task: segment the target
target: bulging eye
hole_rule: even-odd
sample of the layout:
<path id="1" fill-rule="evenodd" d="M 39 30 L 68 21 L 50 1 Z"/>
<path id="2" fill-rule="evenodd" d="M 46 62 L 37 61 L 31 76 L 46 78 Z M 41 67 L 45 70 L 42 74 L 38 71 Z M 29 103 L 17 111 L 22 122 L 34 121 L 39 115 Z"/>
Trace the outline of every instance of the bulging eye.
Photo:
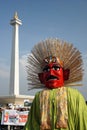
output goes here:
<path id="1" fill-rule="evenodd" d="M 60 66 L 53 66 L 52 69 L 55 70 L 60 70 Z"/>

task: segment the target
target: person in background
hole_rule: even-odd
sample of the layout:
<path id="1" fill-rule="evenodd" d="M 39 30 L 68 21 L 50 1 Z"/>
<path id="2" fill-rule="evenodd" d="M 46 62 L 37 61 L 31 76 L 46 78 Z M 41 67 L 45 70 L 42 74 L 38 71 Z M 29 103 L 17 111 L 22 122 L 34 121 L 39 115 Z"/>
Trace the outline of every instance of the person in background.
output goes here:
<path id="1" fill-rule="evenodd" d="M 70 87 L 73 86 L 80 86 L 83 75 L 83 63 L 80 51 L 76 48 L 70 43 L 57 39 L 47 39 L 47 40 L 40 42 L 34 46 L 34 47 L 31 52 L 31 53 L 28 57 L 28 63 L 27 67 L 28 77 L 27 77 L 29 85 L 33 88 L 40 88 L 44 89 L 36 93 L 35 97 L 32 104 L 27 121 L 24 127 L 24 130 L 87 130 L 87 108 L 84 97 L 82 95 L 77 89 Z"/>

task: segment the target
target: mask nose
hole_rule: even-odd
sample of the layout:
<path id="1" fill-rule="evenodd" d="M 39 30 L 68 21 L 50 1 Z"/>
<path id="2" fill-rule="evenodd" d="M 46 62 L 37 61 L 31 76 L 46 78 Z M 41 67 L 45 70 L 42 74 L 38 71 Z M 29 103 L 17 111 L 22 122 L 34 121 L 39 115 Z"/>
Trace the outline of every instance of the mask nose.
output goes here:
<path id="1" fill-rule="evenodd" d="M 53 69 L 51 67 L 49 70 L 49 75 L 53 75 L 54 73 L 53 74 Z"/>

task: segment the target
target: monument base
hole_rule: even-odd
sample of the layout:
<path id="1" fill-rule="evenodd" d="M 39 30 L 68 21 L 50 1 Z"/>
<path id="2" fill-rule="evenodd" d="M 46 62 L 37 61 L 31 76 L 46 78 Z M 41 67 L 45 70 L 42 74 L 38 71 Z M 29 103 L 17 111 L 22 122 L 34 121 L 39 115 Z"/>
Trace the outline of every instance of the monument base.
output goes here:
<path id="1" fill-rule="evenodd" d="M 0 96 L 0 104 L 4 105 L 5 104 L 11 103 L 17 105 L 23 105 L 24 104 L 24 100 L 30 100 L 28 101 L 32 102 L 34 98 L 34 96 L 20 95 L 16 95 L 12 96 Z"/>

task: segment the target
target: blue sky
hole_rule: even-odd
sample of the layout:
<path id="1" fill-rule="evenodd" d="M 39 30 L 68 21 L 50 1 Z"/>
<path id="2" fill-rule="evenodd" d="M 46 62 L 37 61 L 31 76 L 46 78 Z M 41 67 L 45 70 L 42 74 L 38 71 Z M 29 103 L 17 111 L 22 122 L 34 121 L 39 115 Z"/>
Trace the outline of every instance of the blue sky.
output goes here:
<path id="1" fill-rule="evenodd" d="M 87 100 L 87 94 L 86 96 L 87 90 L 87 67 L 86 69 L 87 61 L 87 0 L 71 0 L 73 1 L 67 0 L 18 0 L 0 0 L 0 35 L 1 33 L 0 42 L 0 95 L 6 95 L 8 94 L 10 75 L 10 61 L 11 57 L 12 37 L 12 26 L 10 25 L 10 21 L 13 17 L 15 12 L 17 11 L 18 13 L 19 19 L 22 20 L 22 26 L 20 26 L 19 34 L 19 38 L 20 64 L 20 94 L 30 94 L 34 92 L 34 89 L 32 92 L 27 91 L 28 87 L 26 77 L 27 77 L 26 70 L 26 61 L 27 55 L 31 50 L 34 45 L 35 44 L 40 41 L 49 38 L 49 37 L 62 39 L 71 43 L 81 51 L 84 58 L 85 63 L 84 61 L 85 74 L 83 84 L 84 82 L 83 87 L 79 88 L 78 88 Z"/>

